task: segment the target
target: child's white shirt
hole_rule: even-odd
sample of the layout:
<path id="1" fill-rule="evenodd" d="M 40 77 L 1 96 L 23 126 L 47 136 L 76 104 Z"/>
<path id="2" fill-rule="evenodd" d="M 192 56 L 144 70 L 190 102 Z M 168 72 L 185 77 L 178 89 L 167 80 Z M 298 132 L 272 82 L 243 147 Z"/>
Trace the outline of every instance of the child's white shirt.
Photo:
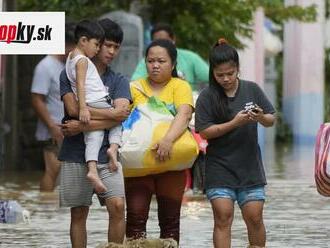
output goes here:
<path id="1" fill-rule="evenodd" d="M 103 98 L 108 95 L 107 89 L 104 85 L 96 68 L 92 61 L 87 57 L 83 55 L 79 54 L 72 58 L 70 53 L 67 58 L 66 63 L 66 73 L 71 85 L 71 87 L 77 98 L 76 75 L 76 65 L 78 61 L 82 58 L 87 59 L 88 63 L 85 81 L 85 99 L 86 103 L 94 102 L 99 100 Z"/>

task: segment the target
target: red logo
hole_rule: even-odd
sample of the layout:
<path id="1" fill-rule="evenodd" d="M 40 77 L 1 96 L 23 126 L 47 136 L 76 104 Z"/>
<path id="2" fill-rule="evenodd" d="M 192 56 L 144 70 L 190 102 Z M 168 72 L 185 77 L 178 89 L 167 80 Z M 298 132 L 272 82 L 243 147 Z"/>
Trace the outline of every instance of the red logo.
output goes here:
<path id="1" fill-rule="evenodd" d="M 21 22 L 18 22 L 18 25 L 0 25 L 0 42 L 12 43 L 27 43 L 27 44 L 31 42 L 31 40 L 39 40 L 37 41 L 46 40 L 51 40 L 51 35 L 52 29 L 53 28 L 48 25 L 47 26 L 36 29 L 36 35 L 35 32 L 35 25 L 25 25 Z"/>

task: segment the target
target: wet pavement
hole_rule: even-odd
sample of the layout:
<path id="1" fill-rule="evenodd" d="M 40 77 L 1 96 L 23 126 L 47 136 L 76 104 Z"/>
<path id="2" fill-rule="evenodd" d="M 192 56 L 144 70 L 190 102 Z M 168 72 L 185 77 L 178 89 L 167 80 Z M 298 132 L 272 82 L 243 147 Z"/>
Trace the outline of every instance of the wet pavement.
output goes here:
<path id="1" fill-rule="evenodd" d="M 272 147 L 268 147 L 264 155 L 264 162 L 268 179 L 267 196 L 264 213 L 264 217 L 267 233 L 267 247 L 330 247 L 330 199 L 318 195 L 313 181 L 314 157 L 313 147 L 299 147 L 293 148 L 280 146 L 276 149 Z M 38 180 L 41 174 L 40 172 L 10 172 L 0 171 L 0 199 L 15 199 L 31 213 L 30 223 L 24 224 L 0 224 L 0 247 L 12 248 L 21 247 L 70 247 L 69 234 L 70 217 L 68 209 L 59 209 L 58 204 L 58 193 L 43 194 L 39 193 Z M 186 198 L 182 207 L 181 229 L 181 247 L 188 248 L 212 247 L 212 235 L 213 221 L 212 212 L 209 202 L 202 196 Z M 107 226 L 107 215 L 105 210 L 98 205 L 96 197 L 91 209 L 88 221 L 88 247 L 95 247 L 106 240 Z M 247 235 L 244 223 L 236 204 L 235 217 L 232 230 L 232 247 L 247 247 Z M 148 236 L 156 238 L 159 232 L 156 210 L 158 206 L 153 201 L 148 224 Z"/>

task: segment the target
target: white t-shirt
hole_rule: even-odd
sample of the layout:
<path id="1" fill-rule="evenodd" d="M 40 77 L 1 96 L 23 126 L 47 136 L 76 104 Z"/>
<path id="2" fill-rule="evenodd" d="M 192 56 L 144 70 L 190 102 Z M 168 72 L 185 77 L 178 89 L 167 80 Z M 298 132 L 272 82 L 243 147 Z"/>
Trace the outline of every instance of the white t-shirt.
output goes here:
<path id="1" fill-rule="evenodd" d="M 41 60 L 35 68 L 33 78 L 31 89 L 31 92 L 34 93 L 45 95 L 46 101 L 46 105 L 51 118 L 55 123 L 60 124 L 62 119 L 64 115 L 64 109 L 63 104 L 60 98 L 59 77 L 61 72 L 64 68 L 64 64 L 55 57 L 50 55 L 48 55 Z M 36 133 L 35 135 L 37 140 L 46 140 L 52 138 L 47 127 L 41 120 L 38 120 Z"/>
<path id="2" fill-rule="evenodd" d="M 82 58 L 86 58 L 88 62 L 87 73 L 86 71 L 85 88 L 85 99 L 86 103 L 89 103 L 97 101 L 103 98 L 108 95 L 106 88 L 103 83 L 95 66 L 91 60 L 87 57 L 83 55 L 78 55 L 71 59 L 70 60 L 71 54 L 72 53 L 70 53 L 67 59 L 66 64 L 66 71 L 68 79 L 70 80 L 72 89 L 76 96 L 77 96 L 76 80 L 76 65 L 78 61 Z"/>

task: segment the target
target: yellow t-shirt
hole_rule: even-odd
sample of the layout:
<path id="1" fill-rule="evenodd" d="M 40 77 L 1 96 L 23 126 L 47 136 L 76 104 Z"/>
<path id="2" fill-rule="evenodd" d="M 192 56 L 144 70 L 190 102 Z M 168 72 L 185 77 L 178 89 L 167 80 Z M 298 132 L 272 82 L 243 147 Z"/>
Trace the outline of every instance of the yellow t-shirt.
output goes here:
<path id="1" fill-rule="evenodd" d="M 157 97 L 162 101 L 165 102 L 168 108 L 176 113 L 176 111 L 180 105 L 185 104 L 192 105 L 190 106 L 194 107 L 193 102 L 192 91 L 190 86 L 188 82 L 178 78 L 173 77 L 164 87 L 161 91 L 157 93 Z M 131 95 L 133 100 L 132 107 L 133 108 L 148 101 L 148 96 L 152 96 L 153 92 L 146 78 L 137 80 L 142 87 L 145 94 L 131 85 L 130 89 L 131 91 Z M 130 82 L 134 83 L 135 81 Z"/>

